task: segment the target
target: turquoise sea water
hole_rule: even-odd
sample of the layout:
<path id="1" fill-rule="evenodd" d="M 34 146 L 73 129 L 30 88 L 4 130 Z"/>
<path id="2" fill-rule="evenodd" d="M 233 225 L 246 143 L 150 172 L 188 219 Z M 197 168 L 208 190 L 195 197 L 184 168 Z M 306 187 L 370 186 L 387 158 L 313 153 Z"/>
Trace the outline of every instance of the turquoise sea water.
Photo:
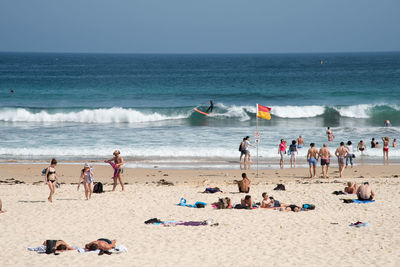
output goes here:
<path id="1" fill-rule="evenodd" d="M 351 140 L 355 144 L 361 139 L 369 142 L 372 137 L 379 138 L 383 136 L 400 137 L 400 53 L 380 53 L 237 55 L 155 55 L 0 53 L 0 159 L 31 160 L 47 160 L 53 156 L 63 160 L 96 160 L 110 156 L 114 149 L 119 149 L 129 161 L 143 163 L 225 161 L 237 160 L 239 155 L 237 149 L 242 138 L 247 135 L 253 136 L 256 124 L 255 113 L 257 103 L 271 107 L 272 121 L 259 120 L 262 137 L 258 151 L 263 159 L 278 157 L 277 146 L 281 137 L 290 140 L 302 135 L 307 143 L 314 142 L 319 146 L 326 141 L 325 128 L 329 125 L 337 137 L 330 145 L 332 149 L 341 141 Z M 193 106 L 205 110 L 210 99 L 214 100 L 216 108 L 210 118 L 192 111 Z M 368 149 L 365 157 L 370 159 L 381 158 L 381 150 Z M 387 118 L 392 122 L 393 127 L 387 128 L 382 125 Z M 400 150 L 393 150 L 390 155 L 400 158 Z M 307 152 L 303 149 L 301 157 Z"/>

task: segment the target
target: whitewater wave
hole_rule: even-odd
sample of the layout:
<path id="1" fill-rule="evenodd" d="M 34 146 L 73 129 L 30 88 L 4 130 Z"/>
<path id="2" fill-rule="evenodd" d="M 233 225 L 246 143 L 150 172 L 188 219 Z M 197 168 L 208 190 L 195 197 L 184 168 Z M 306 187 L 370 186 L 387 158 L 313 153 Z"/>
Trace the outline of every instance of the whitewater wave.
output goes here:
<path id="1" fill-rule="evenodd" d="M 53 113 L 43 110 L 39 112 L 35 112 L 22 108 L 12 108 L 2 109 L 0 112 L 0 121 L 13 122 L 64 122 L 87 123 L 130 123 L 151 122 L 169 120 L 183 119 L 189 117 L 189 113 L 184 114 L 166 115 L 155 112 L 146 113 L 133 109 L 114 107 L 115 108 L 101 109 L 86 109 L 79 111 L 59 112 Z"/>
<path id="2" fill-rule="evenodd" d="M 63 110 L 48 110 L 44 109 L 40 110 L 25 108 L 0 108 L 0 121 L 9 122 L 63 122 L 86 123 L 131 123 L 152 122 L 172 120 L 196 119 L 196 116 L 203 116 L 193 111 L 191 107 L 165 108 L 153 108 L 141 109 L 114 107 L 112 108 L 84 109 L 78 110 L 65 109 Z M 395 119 L 400 116 L 400 105 L 376 104 L 358 104 L 360 105 L 338 106 L 320 106 L 316 105 L 300 106 L 271 106 L 271 113 L 272 117 L 287 119 L 298 119 L 305 118 L 338 116 L 342 117 L 367 119 L 377 117 L 375 118 Z M 256 109 L 255 105 L 240 106 L 234 105 L 225 105 L 221 103 L 217 103 L 212 114 L 212 119 L 233 119 L 241 121 L 247 121 L 255 119 Z"/>

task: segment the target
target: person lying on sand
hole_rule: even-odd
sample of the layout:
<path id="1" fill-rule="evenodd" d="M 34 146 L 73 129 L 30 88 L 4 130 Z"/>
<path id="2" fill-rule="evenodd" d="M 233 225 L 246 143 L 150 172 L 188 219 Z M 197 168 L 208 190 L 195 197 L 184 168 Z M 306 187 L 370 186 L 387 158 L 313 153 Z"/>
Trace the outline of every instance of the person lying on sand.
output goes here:
<path id="1" fill-rule="evenodd" d="M 360 185 L 357 190 L 357 194 L 358 200 L 373 200 L 375 196 L 375 194 L 372 188 L 369 184 L 368 182 L 364 182 L 364 184 Z"/>
<path id="2" fill-rule="evenodd" d="M 7 211 L 5 210 L 3 210 L 2 207 L 2 202 L 0 198 L 0 213 L 3 213 Z"/>
<path id="3" fill-rule="evenodd" d="M 100 250 L 106 250 L 104 251 L 110 250 L 116 246 L 116 240 L 111 240 L 103 238 L 101 238 L 96 241 L 91 242 L 85 245 L 85 249 L 89 251 Z"/>
<path id="4" fill-rule="evenodd" d="M 344 191 L 349 194 L 356 194 L 357 190 L 358 187 L 356 183 L 350 182 L 348 182 L 347 185 L 347 187 L 345 187 Z"/>
<path id="5" fill-rule="evenodd" d="M 247 176 L 247 174 L 246 173 L 242 173 L 242 180 L 238 182 L 238 188 L 240 193 L 249 193 L 250 187 L 251 182 Z"/>
<path id="6" fill-rule="evenodd" d="M 241 205 L 247 208 L 252 208 L 254 204 L 250 195 L 246 195 L 244 199 L 241 199 Z"/>
<path id="7" fill-rule="evenodd" d="M 299 206 L 295 205 L 291 204 L 293 205 L 287 205 L 283 206 L 282 204 L 282 207 L 278 210 L 283 211 L 287 211 L 300 212 L 301 210 L 301 208 Z"/>
<path id="8" fill-rule="evenodd" d="M 74 250 L 74 248 L 73 248 L 67 244 L 67 243 L 62 240 L 57 240 L 55 247 L 56 251 L 57 252 L 61 252 L 69 250 Z M 46 239 L 43 243 L 44 246 L 46 246 Z"/>

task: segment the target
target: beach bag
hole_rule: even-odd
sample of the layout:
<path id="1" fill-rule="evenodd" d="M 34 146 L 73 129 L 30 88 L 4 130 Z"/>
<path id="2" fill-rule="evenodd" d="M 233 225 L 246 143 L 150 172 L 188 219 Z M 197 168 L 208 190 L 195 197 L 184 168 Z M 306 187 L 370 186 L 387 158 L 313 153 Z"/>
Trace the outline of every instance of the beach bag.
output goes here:
<path id="1" fill-rule="evenodd" d="M 96 182 L 93 189 L 93 193 L 101 193 L 105 192 L 103 190 L 103 184 L 101 182 L 97 182 L 97 184 Z"/>
<path id="2" fill-rule="evenodd" d="M 47 167 L 43 169 L 42 172 L 42 176 L 45 176 L 47 169 Z"/>
<path id="3" fill-rule="evenodd" d="M 56 250 L 55 245 L 56 247 L 57 240 L 46 240 L 46 249 L 45 253 L 48 254 L 55 254 Z"/>
<path id="4" fill-rule="evenodd" d="M 285 191 L 285 186 L 282 184 L 277 184 L 277 186 L 272 190 L 278 190 Z"/>
<path id="5" fill-rule="evenodd" d="M 315 205 L 311 204 L 304 204 L 302 205 L 303 209 L 312 210 L 316 209 L 315 208 Z"/>
<path id="6" fill-rule="evenodd" d="M 238 151 L 241 152 L 242 152 L 242 143 L 240 143 Z"/>

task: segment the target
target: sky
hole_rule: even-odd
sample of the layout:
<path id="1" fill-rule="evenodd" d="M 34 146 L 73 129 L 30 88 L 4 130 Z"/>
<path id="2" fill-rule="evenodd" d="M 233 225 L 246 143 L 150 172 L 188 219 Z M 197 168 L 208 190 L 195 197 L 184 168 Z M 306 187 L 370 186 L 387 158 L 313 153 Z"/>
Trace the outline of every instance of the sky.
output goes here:
<path id="1" fill-rule="evenodd" d="M 29 52 L 153 53 L 279 53 L 400 51 L 400 0 L 196 0 L 33 0 L 0 0 L 0 51 Z"/>

